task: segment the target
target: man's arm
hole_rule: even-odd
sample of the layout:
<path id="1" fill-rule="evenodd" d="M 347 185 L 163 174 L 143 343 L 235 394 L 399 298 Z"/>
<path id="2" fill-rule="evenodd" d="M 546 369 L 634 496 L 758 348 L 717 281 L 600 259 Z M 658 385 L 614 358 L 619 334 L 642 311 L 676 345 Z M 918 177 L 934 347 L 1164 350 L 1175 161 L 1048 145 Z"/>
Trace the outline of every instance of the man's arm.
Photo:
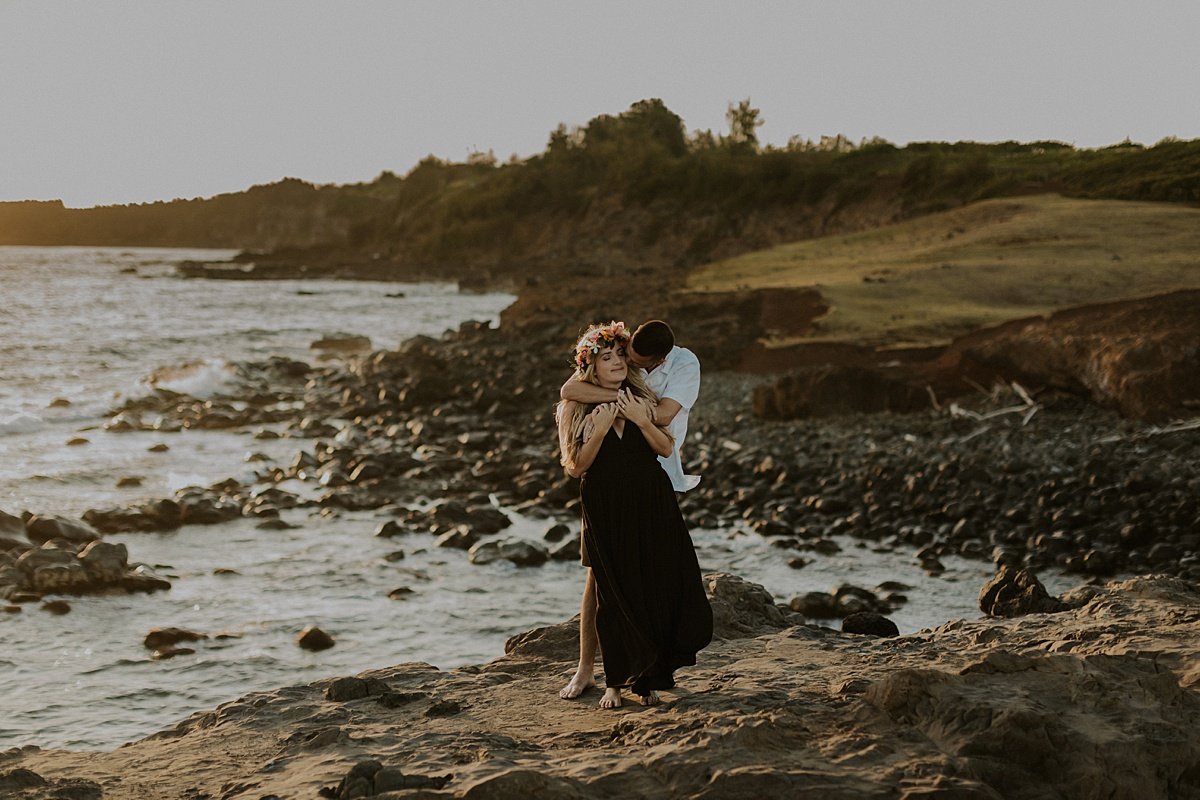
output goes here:
<path id="1" fill-rule="evenodd" d="M 669 425 L 681 409 L 682 411 L 682 406 L 678 401 L 671 398 L 663 398 L 657 405 L 654 414 L 654 423 L 659 426 L 665 427 Z"/>
<path id="2" fill-rule="evenodd" d="M 668 425 L 683 408 L 690 409 L 697 400 L 700 384 L 700 364 L 694 355 L 687 351 L 686 355 L 691 357 L 682 359 L 673 368 L 664 387 L 654 418 L 656 425 Z"/>
<path id="3" fill-rule="evenodd" d="M 560 389 L 560 398 L 567 401 L 572 401 L 585 404 L 597 404 L 615 402 L 617 398 L 617 390 L 604 388 L 588 382 L 571 377 L 563 385 Z"/>

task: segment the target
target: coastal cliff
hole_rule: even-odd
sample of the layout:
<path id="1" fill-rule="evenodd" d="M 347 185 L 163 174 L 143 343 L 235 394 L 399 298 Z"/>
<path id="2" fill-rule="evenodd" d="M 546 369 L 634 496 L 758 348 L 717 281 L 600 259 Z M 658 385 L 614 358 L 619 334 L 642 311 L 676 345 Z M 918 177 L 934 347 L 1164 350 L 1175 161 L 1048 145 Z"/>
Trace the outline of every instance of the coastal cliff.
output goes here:
<path id="1" fill-rule="evenodd" d="M 555 693 L 572 671 L 576 641 L 573 621 L 531 631 L 510 640 L 506 654 L 486 664 L 445 671 L 417 663 L 249 695 L 193 716 L 157 734 L 104 754 L 16 748 L 0 755 L 0 785 L 10 797 L 215 798 L 383 797 L 390 798 L 660 797 L 985 798 L 1200 798 L 1200 657 L 1200 587 L 1178 578 L 1148 576 L 1072 590 L 1063 597 L 1070 610 L 1002 619 L 957 620 L 904 637 L 876 638 L 794 623 L 760 588 L 729 575 L 709 575 L 718 637 L 661 706 L 599 711 L 594 690 L 578 701 L 560 701 Z"/>

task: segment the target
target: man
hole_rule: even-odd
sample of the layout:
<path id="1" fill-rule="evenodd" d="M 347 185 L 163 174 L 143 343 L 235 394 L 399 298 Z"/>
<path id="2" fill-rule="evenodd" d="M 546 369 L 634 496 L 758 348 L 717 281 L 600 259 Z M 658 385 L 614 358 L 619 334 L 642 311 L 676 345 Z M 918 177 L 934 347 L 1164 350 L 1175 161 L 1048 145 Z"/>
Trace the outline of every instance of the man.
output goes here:
<path id="1" fill-rule="evenodd" d="M 668 324 L 660 320 L 652 320 L 641 325 L 634 333 L 626 353 L 629 364 L 644 371 L 648 386 L 660 398 L 655 414 L 655 424 L 665 427 L 676 445 L 669 456 L 660 456 L 659 460 L 677 492 L 688 492 L 699 483 L 700 477 L 683 473 L 680 450 L 686 438 L 689 412 L 697 399 L 700 383 L 700 366 L 697 357 L 689 350 L 675 345 L 674 334 Z M 589 565 L 581 607 L 580 624 L 580 660 L 577 672 L 559 694 L 563 699 L 573 699 L 595 685 L 594 666 L 597 644 L 595 621 L 597 606 L 595 580 Z M 560 389 L 561 399 L 590 404 L 615 402 L 618 393 L 571 377 Z"/>

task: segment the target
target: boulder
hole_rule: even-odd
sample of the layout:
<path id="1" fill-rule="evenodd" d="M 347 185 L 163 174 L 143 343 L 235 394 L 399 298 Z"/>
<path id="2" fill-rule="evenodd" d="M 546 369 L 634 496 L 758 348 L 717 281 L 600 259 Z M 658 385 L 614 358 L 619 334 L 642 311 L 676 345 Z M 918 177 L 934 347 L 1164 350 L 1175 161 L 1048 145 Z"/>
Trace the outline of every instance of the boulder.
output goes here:
<path id="1" fill-rule="evenodd" d="M 56 539 L 64 539 L 76 544 L 80 544 L 94 541 L 100 538 L 99 533 L 86 523 L 79 522 L 56 516 L 41 516 L 35 515 L 29 519 L 25 526 L 28 539 L 36 544 L 41 544 Z"/>
<path id="2" fill-rule="evenodd" d="M 308 625 L 297 635 L 296 644 L 303 649 L 314 651 L 319 651 L 331 648 L 335 645 L 335 639 L 318 627 L 313 625 Z"/>
<path id="3" fill-rule="evenodd" d="M 187 642 L 203 640 L 208 638 L 207 634 L 191 630 L 175 627 L 152 629 L 144 638 L 143 645 L 148 649 L 154 650 L 175 645 L 180 642 Z"/>
<path id="4" fill-rule="evenodd" d="M 439 536 L 435 543 L 436 546 L 468 550 L 478 542 L 480 537 L 465 526 L 459 525 Z"/>
<path id="5" fill-rule="evenodd" d="M 781 610 L 775 605 L 773 597 L 764 587 L 728 573 L 713 573 L 704 576 L 704 583 L 710 598 L 714 624 L 714 637 L 726 639 L 742 638 L 780 629 L 789 624 Z"/>
<path id="6" fill-rule="evenodd" d="M 32 576 L 36 570 L 49 566 L 63 566 L 74 563 L 77 559 L 73 553 L 52 546 L 44 545 L 41 547 L 28 550 L 17 559 L 16 567 L 28 576 Z"/>
<path id="7" fill-rule="evenodd" d="M 78 559 L 95 582 L 109 583 L 118 582 L 127 569 L 128 559 L 127 547 L 123 544 L 100 541 L 96 541 L 87 545 L 79 552 Z"/>
<path id="8" fill-rule="evenodd" d="M 894 637 L 899 635 L 899 630 L 893 621 L 879 614 L 871 612 L 859 612 L 846 617 L 842 622 L 842 632 L 847 633 L 869 635 L 880 637 Z"/>
<path id="9" fill-rule="evenodd" d="M 26 527 L 25 523 L 20 517 L 14 516 L 0 510 L 0 536 L 5 537 L 24 537 L 26 533 Z"/>
<path id="10" fill-rule="evenodd" d="M 1069 610 L 1072 606 L 1050 595 L 1033 573 L 1028 570 L 1003 564 L 992 578 L 982 588 L 979 594 L 980 609 L 990 616 L 1011 617 L 1034 613 L 1053 613 Z"/>

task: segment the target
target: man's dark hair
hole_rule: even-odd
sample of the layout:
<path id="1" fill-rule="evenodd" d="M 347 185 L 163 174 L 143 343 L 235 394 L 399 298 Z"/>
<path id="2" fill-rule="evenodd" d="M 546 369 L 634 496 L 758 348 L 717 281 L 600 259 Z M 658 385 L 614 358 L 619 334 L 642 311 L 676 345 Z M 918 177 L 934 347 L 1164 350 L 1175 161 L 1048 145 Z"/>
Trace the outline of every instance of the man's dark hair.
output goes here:
<path id="1" fill-rule="evenodd" d="M 632 337 L 631 344 L 639 355 L 655 359 L 664 358 L 674 346 L 675 340 L 673 332 L 669 325 L 665 322 L 660 320 L 652 320 L 644 323 L 637 328 Z"/>

